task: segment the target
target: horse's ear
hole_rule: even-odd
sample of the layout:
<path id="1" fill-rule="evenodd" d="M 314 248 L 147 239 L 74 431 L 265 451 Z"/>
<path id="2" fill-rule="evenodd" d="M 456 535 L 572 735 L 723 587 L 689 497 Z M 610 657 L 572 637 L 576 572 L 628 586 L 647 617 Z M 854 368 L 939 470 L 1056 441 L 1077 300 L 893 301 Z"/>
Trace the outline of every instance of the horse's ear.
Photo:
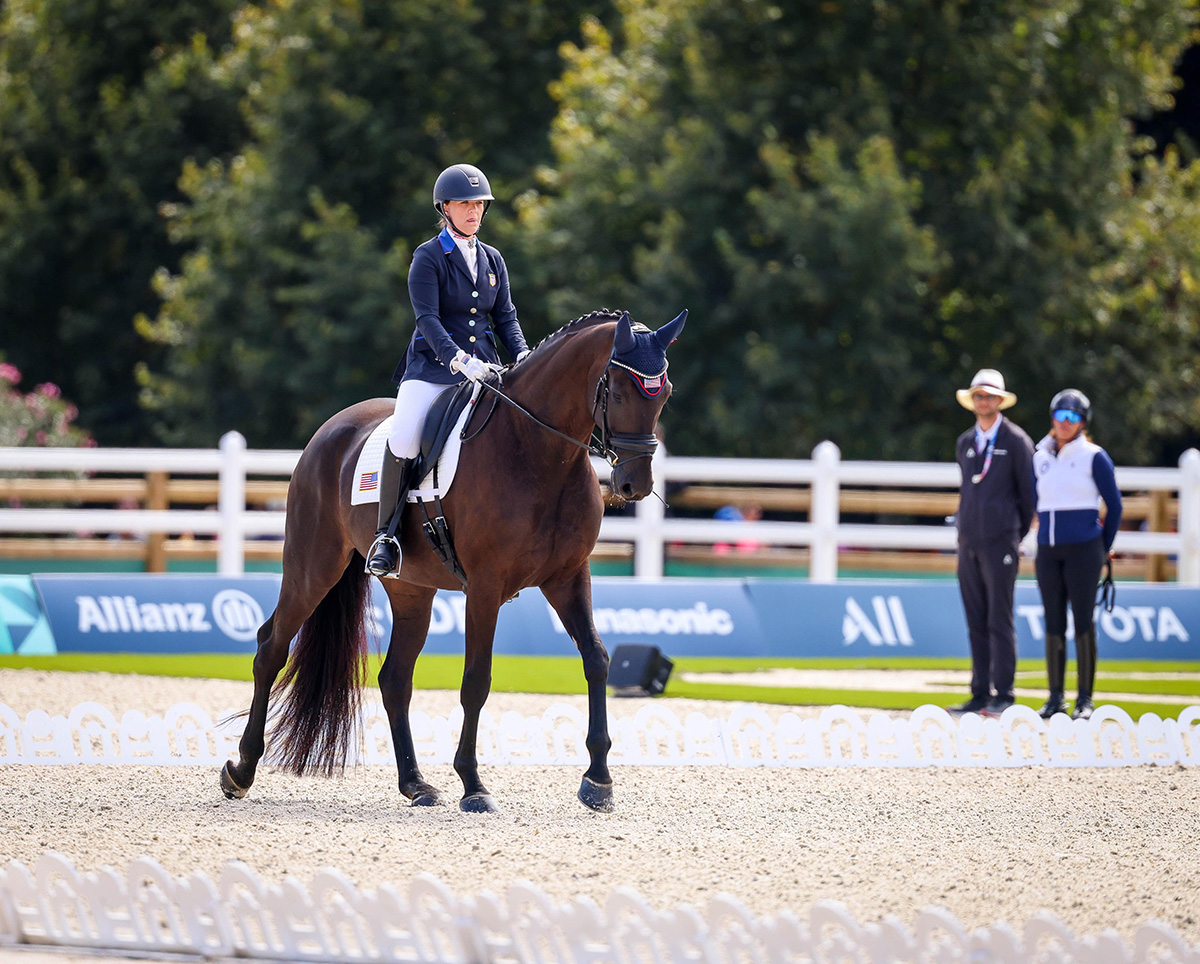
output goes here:
<path id="1" fill-rule="evenodd" d="M 654 333 L 654 337 L 661 348 L 665 351 L 678 337 L 686 322 L 688 312 L 685 308 L 677 317 Z"/>
<path id="2" fill-rule="evenodd" d="M 614 339 L 614 355 L 620 355 L 626 353 L 634 349 L 636 342 L 632 330 L 629 313 L 627 311 L 622 313 L 617 323 Z"/>

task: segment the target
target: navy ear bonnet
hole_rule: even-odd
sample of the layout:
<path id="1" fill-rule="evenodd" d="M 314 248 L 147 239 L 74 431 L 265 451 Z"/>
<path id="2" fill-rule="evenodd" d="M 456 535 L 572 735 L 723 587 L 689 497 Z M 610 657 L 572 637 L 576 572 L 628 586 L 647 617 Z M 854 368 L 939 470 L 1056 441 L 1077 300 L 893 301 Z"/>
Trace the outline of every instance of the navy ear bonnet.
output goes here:
<path id="1" fill-rule="evenodd" d="M 632 323 L 627 312 L 623 313 L 617 324 L 611 363 L 627 370 L 643 395 L 652 398 L 661 394 L 666 383 L 667 362 L 666 349 L 678 336 L 686 321 L 687 309 L 656 332 L 639 323 Z"/>

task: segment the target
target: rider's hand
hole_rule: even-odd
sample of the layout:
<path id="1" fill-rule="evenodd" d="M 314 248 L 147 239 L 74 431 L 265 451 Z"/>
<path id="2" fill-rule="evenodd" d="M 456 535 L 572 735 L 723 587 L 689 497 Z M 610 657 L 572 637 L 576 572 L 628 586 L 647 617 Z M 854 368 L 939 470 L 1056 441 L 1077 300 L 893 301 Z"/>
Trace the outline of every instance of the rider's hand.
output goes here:
<path id="1" fill-rule="evenodd" d="M 464 374 L 470 381 L 477 382 L 489 376 L 490 370 L 489 366 L 483 361 L 473 356 L 467 355 L 465 351 L 460 349 L 450 363 L 449 367 L 452 372 Z"/>
<path id="2" fill-rule="evenodd" d="M 531 349 L 527 348 L 519 353 L 515 358 L 515 362 L 518 363 L 531 353 Z"/>

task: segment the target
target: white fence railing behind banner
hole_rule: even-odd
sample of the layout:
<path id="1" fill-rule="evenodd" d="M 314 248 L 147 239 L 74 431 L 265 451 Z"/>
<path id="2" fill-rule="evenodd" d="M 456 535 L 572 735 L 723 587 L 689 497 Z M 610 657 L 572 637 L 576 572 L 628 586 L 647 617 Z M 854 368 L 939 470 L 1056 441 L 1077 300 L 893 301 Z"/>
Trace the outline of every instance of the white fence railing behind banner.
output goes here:
<path id="1" fill-rule="evenodd" d="M 845 486 L 956 491 L 961 475 L 955 463 L 842 461 L 835 443 L 820 442 L 810 460 L 724 459 L 656 455 L 654 462 L 655 497 L 636 503 L 633 516 L 605 516 L 599 539 L 633 544 L 635 576 L 648 579 L 662 578 L 667 544 L 708 544 L 748 540 L 766 546 L 810 548 L 809 578 L 825 584 L 837 580 L 839 547 L 952 551 L 956 545 L 955 529 L 946 525 L 843 524 L 838 492 Z M 0 447 L 0 472 L 156 473 L 217 475 L 218 484 L 217 512 L 192 509 L 0 508 L 0 533 L 76 533 L 82 531 L 213 535 L 218 540 L 217 569 L 224 576 L 243 573 L 247 538 L 283 536 L 285 513 L 280 510 L 247 510 L 247 476 L 290 477 L 301 452 L 294 450 L 249 450 L 239 432 L 224 435 L 217 450 Z M 1168 493 L 1178 500 L 1178 525 L 1174 532 L 1121 530 L 1116 548 L 1125 553 L 1174 555 L 1178 560 L 1177 577 L 1181 585 L 1200 586 L 1200 451 L 1191 448 L 1181 456 L 1178 468 L 1117 467 L 1117 483 L 1123 491 Z M 802 486 L 811 491 L 807 522 L 733 521 L 668 517 L 664 511 L 666 487 L 671 484 L 732 483 L 749 485 Z M 608 466 L 594 459 L 599 477 L 607 480 Z"/>

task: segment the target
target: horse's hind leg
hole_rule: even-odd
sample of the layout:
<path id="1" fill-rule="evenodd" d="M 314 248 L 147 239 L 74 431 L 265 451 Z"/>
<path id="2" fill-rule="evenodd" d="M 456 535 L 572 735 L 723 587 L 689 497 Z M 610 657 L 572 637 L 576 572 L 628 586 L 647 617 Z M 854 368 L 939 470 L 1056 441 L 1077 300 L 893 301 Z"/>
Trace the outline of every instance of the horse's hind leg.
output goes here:
<path id="1" fill-rule="evenodd" d="M 239 743 L 239 762 L 227 761 L 220 773 L 220 786 L 226 797 L 231 799 L 244 797 L 254 781 L 257 767 L 265 749 L 265 728 L 270 694 L 275 681 L 287 661 L 291 641 L 320 602 L 341 577 L 348 560 L 348 554 L 329 554 L 323 565 L 315 561 L 302 569 L 298 578 L 286 564 L 279 599 L 275 610 L 258 631 L 258 644 L 253 663 L 254 692 L 245 730 Z"/>
<path id="2" fill-rule="evenodd" d="M 581 655 L 588 692 L 588 730 L 585 741 L 590 757 L 590 765 L 583 778 L 577 797 L 592 810 L 607 812 L 613 810 L 613 790 L 607 759 L 611 744 L 607 721 L 606 698 L 609 658 L 593 622 L 589 571 L 586 564 L 562 581 L 543 585 L 542 591 L 561 619 L 567 631 L 575 642 Z"/>
<path id="3" fill-rule="evenodd" d="M 384 582 L 390 598 L 393 617 L 393 627 L 387 652 L 378 677 L 382 700 L 388 716 L 398 770 L 400 792 L 416 806 L 431 806 L 440 803 L 439 791 L 424 780 L 418 766 L 409 719 L 414 666 L 426 640 L 435 590 L 390 580 Z"/>

